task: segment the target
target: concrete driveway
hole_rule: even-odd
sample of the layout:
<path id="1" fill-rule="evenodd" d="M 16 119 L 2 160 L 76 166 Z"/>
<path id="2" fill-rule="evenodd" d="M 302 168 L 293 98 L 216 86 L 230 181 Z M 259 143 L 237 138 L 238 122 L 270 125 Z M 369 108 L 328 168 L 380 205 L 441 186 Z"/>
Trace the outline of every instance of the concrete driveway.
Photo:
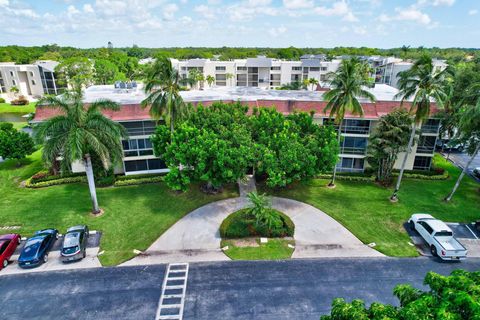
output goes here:
<path id="1" fill-rule="evenodd" d="M 211 203 L 195 210 L 180 220 L 169 229 L 142 254 L 122 264 L 123 265 L 139 265 L 171 262 L 216 261 L 229 260 L 220 249 L 221 236 L 220 238 L 219 228 L 223 220 L 230 214 L 248 206 L 248 199 L 240 197 Z M 383 255 L 377 251 L 365 245 L 344 227 L 328 215 L 314 207 L 304 203 L 289 199 L 272 197 L 272 207 L 288 215 L 295 224 L 295 231 L 294 238 L 296 242 L 296 248 L 293 254 L 293 258 L 335 257 L 378 257 Z"/>
<path id="2" fill-rule="evenodd" d="M 15 253 L 10 260 L 12 260 L 7 267 L 0 271 L 0 276 L 3 275 L 19 274 L 37 272 L 41 272 L 59 270 L 67 270 L 89 268 L 101 267 L 101 264 L 97 257 L 99 250 L 99 244 L 101 236 L 101 233 L 92 230 L 88 239 L 88 243 L 86 253 L 86 257 L 80 261 L 68 263 L 62 263 L 60 260 L 60 251 L 63 241 L 63 237 L 59 237 L 53 245 L 51 250 L 48 255 L 48 261 L 38 267 L 29 269 L 23 269 L 19 267 L 17 262 L 21 251 L 25 243 L 25 240 L 18 246 Z"/>

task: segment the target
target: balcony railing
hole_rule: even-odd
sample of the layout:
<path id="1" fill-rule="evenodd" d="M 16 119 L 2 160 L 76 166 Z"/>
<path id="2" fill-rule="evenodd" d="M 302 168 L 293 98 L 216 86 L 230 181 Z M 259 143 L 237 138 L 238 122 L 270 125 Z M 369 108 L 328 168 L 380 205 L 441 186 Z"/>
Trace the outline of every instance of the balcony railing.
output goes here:
<path id="1" fill-rule="evenodd" d="M 422 125 L 421 130 L 422 133 L 438 133 L 439 129 L 439 125 Z"/>
<path id="2" fill-rule="evenodd" d="M 358 134 L 369 134 L 370 131 L 370 127 L 368 126 L 354 126 L 342 125 L 341 133 Z M 338 125 L 335 125 L 335 130 L 339 131 L 338 130 Z"/>
<path id="3" fill-rule="evenodd" d="M 366 153 L 366 148 L 362 148 L 346 147 L 342 147 L 341 149 L 341 153 L 344 154 L 350 154 L 361 155 L 365 155 Z"/>
<path id="4" fill-rule="evenodd" d="M 417 149 L 417 153 L 430 154 L 432 154 L 434 151 L 434 146 L 418 146 Z"/>

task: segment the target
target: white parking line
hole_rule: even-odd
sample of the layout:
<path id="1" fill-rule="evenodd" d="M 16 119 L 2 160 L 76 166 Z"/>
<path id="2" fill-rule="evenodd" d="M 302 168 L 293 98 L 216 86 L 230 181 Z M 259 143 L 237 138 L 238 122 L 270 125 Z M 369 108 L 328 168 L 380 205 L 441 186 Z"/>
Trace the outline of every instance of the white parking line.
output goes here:
<path id="1" fill-rule="evenodd" d="M 465 225 L 475 238 L 475 239 L 479 239 L 475 233 L 471 230 L 468 224 L 465 224 Z"/>

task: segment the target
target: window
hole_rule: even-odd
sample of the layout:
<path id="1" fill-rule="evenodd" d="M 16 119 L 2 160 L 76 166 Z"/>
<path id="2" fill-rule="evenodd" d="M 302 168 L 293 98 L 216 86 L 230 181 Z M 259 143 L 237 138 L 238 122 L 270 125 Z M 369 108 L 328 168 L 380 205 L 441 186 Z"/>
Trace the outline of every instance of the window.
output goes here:
<path id="1" fill-rule="evenodd" d="M 5 241 L 1 247 L 0 248 L 0 254 L 2 254 L 7 248 L 10 242 L 11 241 Z"/>
<path id="2" fill-rule="evenodd" d="M 17 85 L 16 80 L 12 79 L 12 85 L 16 86 Z"/>
<path id="3" fill-rule="evenodd" d="M 326 75 L 322 74 L 321 76 L 320 74 L 320 81 L 325 81 L 326 79 Z"/>
<path id="4" fill-rule="evenodd" d="M 36 85 L 36 81 L 35 80 L 31 80 L 32 85 Z"/>
<path id="5" fill-rule="evenodd" d="M 292 74 L 291 77 L 291 81 L 294 82 L 299 82 L 301 78 L 300 79 L 300 75 L 296 74 Z"/>
<path id="6" fill-rule="evenodd" d="M 186 71 L 187 69 L 187 67 L 183 66 L 181 68 L 182 71 Z"/>
<path id="7" fill-rule="evenodd" d="M 149 138 L 141 138 L 139 139 L 122 140 L 122 144 L 124 152 L 124 157 L 131 157 L 142 156 L 153 155 L 153 149 L 152 144 Z"/>
<path id="8" fill-rule="evenodd" d="M 310 67 L 310 72 L 316 72 L 320 71 L 320 67 Z"/>
<path id="9" fill-rule="evenodd" d="M 247 71 L 247 67 L 245 66 L 237 66 L 237 71 Z"/>
<path id="10" fill-rule="evenodd" d="M 367 142 L 367 138 L 365 137 L 351 137 L 347 136 L 349 137 L 344 137 L 341 148 L 341 153 L 346 154 L 353 154 L 364 155 L 366 151 Z"/>
<path id="11" fill-rule="evenodd" d="M 367 134 L 369 133 L 370 125 L 370 121 L 368 120 L 352 119 L 345 119 L 342 123 L 342 132 L 344 133 L 361 134 Z"/>
<path id="12" fill-rule="evenodd" d="M 300 66 L 296 67 L 295 65 L 293 68 L 292 66 L 292 71 L 302 71 L 302 67 Z"/>
<path id="13" fill-rule="evenodd" d="M 436 141 L 437 140 L 436 136 L 425 136 L 421 135 L 419 140 L 417 148 L 417 153 L 424 153 L 431 154 L 434 152 Z"/>
<path id="14" fill-rule="evenodd" d="M 433 231 L 433 230 L 430 225 L 426 222 L 424 221 L 420 221 L 419 223 L 430 235 Z"/>
<path id="15" fill-rule="evenodd" d="M 147 120 L 145 121 L 140 121 L 124 122 L 120 123 L 126 128 L 129 135 L 131 136 L 150 135 L 154 133 L 155 129 L 155 123 L 156 122 Z"/>
<path id="16" fill-rule="evenodd" d="M 226 81 L 226 74 L 216 74 L 215 76 L 217 81 Z"/>
<path id="17" fill-rule="evenodd" d="M 440 237 L 444 236 L 445 237 L 449 237 L 453 236 L 453 233 L 448 231 L 440 231 L 435 234 L 436 237 Z"/>
<path id="18" fill-rule="evenodd" d="M 423 133 L 437 133 L 439 129 L 440 125 L 440 120 L 438 119 L 428 119 L 422 124 L 421 131 Z"/>
<path id="19" fill-rule="evenodd" d="M 248 73 L 252 73 L 257 74 L 258 72 L 258 67 L 248 67 Z"/>
<path id="20" fill-rule="evenodd" d="M 125 172 L 146 171 L 154 170 L 167 169 L 167 167 L 164 162 L 160 159 L 146 159 L 144 160 L 140 160 L 124 161 L 125 168 Z"/>
<path id="21" fill-rule="evenodd" d="M 10 72 L 11 77 L 14 77 L 14 73 L 15 72 L 11 71 Z"/>
<path id="22" fill-rule="evenodd" d="M 323 66 L 319 68 L 321 69 L 319 70 L 323 71 L 327 71 L 329 69 L 327 67 Z"/>
<path id="23" fill-rule="evenodd" d="M 31 71 L 30 72 L 30 76 L 33 77 L 34 77 L 34 73 Z"/>
<path id="24" fill-rule="evenodd" d="M 272 66 L 270 69 L 270 70 L 275 71 L 280 71 L 281 69 L 281 67 L 279 66 Z"/>
<path id="25" fill-rule="evenodd" d="M 270 74 L 270 80 L 275 81 L 280 81 L 281 77 L 281 75 L 279 74 Z"/>
<path id="26" fill-rule="evenodd" d="M 414 162 L 413 169 L 416 170 L 428 170 L 430 169 L 431 161 L 432 158 L 430 157 L 420 156 L 416 156 Z"/>
<path id="27" fill-rule="evenodd" d="M 217 71 L 226 71 L 226 66 L 216 66 L 215 69 Z"/>
<path id="28" fill-rule="evenodd" d="M 363 172 L 364 166 L 364 159 L 358 158 L 350 158 L 342 157 L 338 164 L 337 163 L 337 168 L 339 171 L 350 172 Z"/>

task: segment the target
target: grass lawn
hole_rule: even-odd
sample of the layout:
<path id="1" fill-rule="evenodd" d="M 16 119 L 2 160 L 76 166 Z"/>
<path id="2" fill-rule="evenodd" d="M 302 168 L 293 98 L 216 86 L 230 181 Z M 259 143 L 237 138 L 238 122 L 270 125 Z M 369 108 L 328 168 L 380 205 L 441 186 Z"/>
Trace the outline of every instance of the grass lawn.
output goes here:
<path id="1" fill-rule="evenodd" d="M 238 196 L 238 192 L 233 186 L 226 188 L 222 194 L 216 195 L 207 195 L 201 192 L 198 186 L 192 186 L 191 190 L 182 194 L 178 194 L 169 190 L 164 183 L 114 188 L 97 189 L 99 204 L 105 211 L 103 216 L 95 218 L 90 216 L 91 206 L 87 184 L 76 184 L 57 186 L 39 189 L 28 189 L 19 187 L 19 183 L 42 169 L 39 150 L 24 161 L 24 165 L 18 169 L 11 160 L 0 164 L 0 226 L 9 226 L 18 225 L 22 227 L 19 231 L 22 235 L 29 236 L 36 230 L 49 227 L 55 227 L 64 233 L 67 227 L 77 224 L 88 224 L 91 230 L 99 230 L 103 232 L 100 248 L 106 252 L 99 257 L 103 265 L 116 265 L 134 256 L 132 249 L 144 250 L 165 231 L 179 219 L 194 209 L 207 203 L 225 198 Z"/>
<path id="2" fill-rule="evenodd" d="M 18 113 L 23 114 L 35 112 L 35 110 L 36 102 L 32 102 L 27 105 L 17 106 L 13 106 L 9 104 L 11 103 L 0 103 L 0 113 Z"/>
<path id="3" fill-rule="evenodd" d="M 227 256 L 233 260 L 273 260 L 286 259 L 290 258 L 294 250 L 293 248 L 289 248 L 287 244 L 294 244 L 294 240 L 278 239 L 268 239 L 268 242 L 264 244 L 260 243 L 259 239 L 255 239 L 259 246 L 253 247 L 235 246 L 235 240 L 222 240 L 221 245 L 222 247 L 229 246 L 229 249 L 224 251 Z"/>
<path id="4" fill-rule="evenodd" d="M 13 125 L 15 129 L 20 130 L 29 124 L 26 122 L 12 122 Z"/>
<path id="5" fill-rule="evenodd" d="M 328 180 L 316 179 L 299 183 L 292 186 L 290 188 L 270 193 L 280 196 L 294 199 L 308 203 L 318 208 L 331 216 L 347 228 L 362 241 L 366 243 L 374 242 L 378 245 L 374 248 L 389 256 L 417 256 L 416 250 L 408 244 L 410 240 L 402 225 L 414 213 L 429 213 L 438 218 L 448 222 L 471 222 L 480 218 L 480 184 L 476 182 L 469 176 L 464 177 L 460 187 L 450 203 L 446 203 L 442 200 L 452 188 L 460 172 L 458 168 L 438 155 L 435 155 L 436 165 L 449 171 L 451 177 L 447 180 L 437 181 L 403 179 L 399 195 L 400 201 L 394 204 L 390 203 L 389 198 L 393 189 L 386 189 L 373 183 L 351 182 L 337 180 L 335 189 L 330 189 L 326 187 Z"/>

